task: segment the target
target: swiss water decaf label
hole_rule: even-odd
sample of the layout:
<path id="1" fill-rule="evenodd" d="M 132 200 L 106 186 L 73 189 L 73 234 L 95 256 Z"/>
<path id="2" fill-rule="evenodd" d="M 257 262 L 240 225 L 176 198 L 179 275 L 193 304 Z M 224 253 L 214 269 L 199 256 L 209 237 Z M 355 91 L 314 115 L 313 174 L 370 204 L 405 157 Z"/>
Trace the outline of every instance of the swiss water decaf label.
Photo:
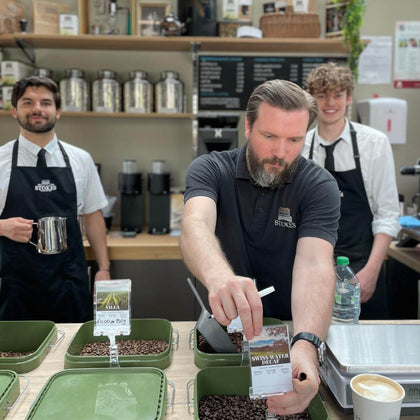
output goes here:
<path id="1" fill-rule="evenodd" d="M 292 379 L 292 371 L 290 359 L 290 353 L 288 329 L 287 325 L 274 325 L 270 326 L 264 326 L 261 334 L 249 341 L 249 348 L 251 371 L 251 379 L 250 398 L 261 398 L 266 396 L 283 394 L 293 390 Z"/>

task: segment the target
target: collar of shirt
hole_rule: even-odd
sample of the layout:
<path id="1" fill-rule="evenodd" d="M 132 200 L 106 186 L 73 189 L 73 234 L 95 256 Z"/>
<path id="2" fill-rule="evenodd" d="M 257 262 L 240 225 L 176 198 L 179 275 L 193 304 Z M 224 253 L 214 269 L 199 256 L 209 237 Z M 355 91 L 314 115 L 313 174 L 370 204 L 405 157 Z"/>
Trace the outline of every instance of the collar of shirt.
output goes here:
<path id="1" fill-rule="evenodd" d="M 38 152 L 40 151 L 41 147 L 32 142 L 21 135 L 19 135 L 19 145 L 28 151 L 28 152 L 34 156 L 34 159 L 37 159 Z M 46 150 L 47 154 L 51 155 L 51 156 L 55 154 L 59 148 L 56 134 L 55 133 L 53 139 L 43 148 Z"/>
<path id="2" fill-rule="evenodd" d="M 318 125 L 316 126 L 315 135 L 315 142 L 314 146 L 318 146 L 320 144 L 324 146 L 328 146 L 340 139 L 343 139 L 346 143 L 351 144 L 350 124 L 349 123 L 348 119 L 346 118 L 345 126 L 344 126 L 343 130 L 337 138 L 333 141 L 328 141 L 324 139 L 319 135 L 318 130 Z"/>

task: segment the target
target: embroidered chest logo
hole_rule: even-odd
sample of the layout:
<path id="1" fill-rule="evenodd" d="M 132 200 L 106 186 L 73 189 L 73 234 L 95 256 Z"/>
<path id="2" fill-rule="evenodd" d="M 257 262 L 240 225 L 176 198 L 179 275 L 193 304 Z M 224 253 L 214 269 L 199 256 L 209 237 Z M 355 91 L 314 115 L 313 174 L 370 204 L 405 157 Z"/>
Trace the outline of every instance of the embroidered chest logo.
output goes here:
<path id="1" fill-rule="evenodd" d="M 50 182 L 50 180 L 42 180 L 42 182 L 34 186 L 35 191 L 44 192 L 50 192 L 58 190 L 56 184 Z"/>
<path id="2" fill-rule="evenodd" d="M 278 211 L 277 218 L 278 219 L 274 220 L 274 225 L 276 226 L 294 229 L 296 228 L 296 224 L 293 221 L 292 217 L 290 213 L 290 209 L 286 207 L 279 207 Z"/>

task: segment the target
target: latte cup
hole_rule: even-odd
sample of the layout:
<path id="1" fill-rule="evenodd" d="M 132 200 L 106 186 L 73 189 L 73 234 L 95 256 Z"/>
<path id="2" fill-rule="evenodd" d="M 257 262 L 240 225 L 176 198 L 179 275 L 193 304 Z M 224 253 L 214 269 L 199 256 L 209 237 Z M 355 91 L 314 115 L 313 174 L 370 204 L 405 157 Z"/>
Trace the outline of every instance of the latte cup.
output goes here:
<path id="1" fill-rule="evenodd" d="M 381 375 L 368 373 L 366 374 L 360 374 L 353 377 L 350 383 L 352 394 L 353 402 L 354 420 L 400 420 L 400 415 L 402 403 L 405 396 L 405 390 L 399 383 L 387 377 Z"/>

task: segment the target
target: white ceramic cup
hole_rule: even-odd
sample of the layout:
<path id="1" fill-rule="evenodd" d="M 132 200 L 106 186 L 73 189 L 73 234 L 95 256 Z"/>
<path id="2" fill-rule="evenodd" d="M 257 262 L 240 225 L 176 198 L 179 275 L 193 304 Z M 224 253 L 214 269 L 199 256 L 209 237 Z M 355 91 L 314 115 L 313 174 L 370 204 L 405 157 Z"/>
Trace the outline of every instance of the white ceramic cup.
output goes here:
<path id="1" fill-rule="evenodd" d="M 405 396 L 405 390 L 399 383 L 387 377 L 380 375 L 367 373 L 357 375 L 351 379 L 350 386 L 352 391 L 354 420 L 399 420 L 401 410 L 402 402 Z"/>

